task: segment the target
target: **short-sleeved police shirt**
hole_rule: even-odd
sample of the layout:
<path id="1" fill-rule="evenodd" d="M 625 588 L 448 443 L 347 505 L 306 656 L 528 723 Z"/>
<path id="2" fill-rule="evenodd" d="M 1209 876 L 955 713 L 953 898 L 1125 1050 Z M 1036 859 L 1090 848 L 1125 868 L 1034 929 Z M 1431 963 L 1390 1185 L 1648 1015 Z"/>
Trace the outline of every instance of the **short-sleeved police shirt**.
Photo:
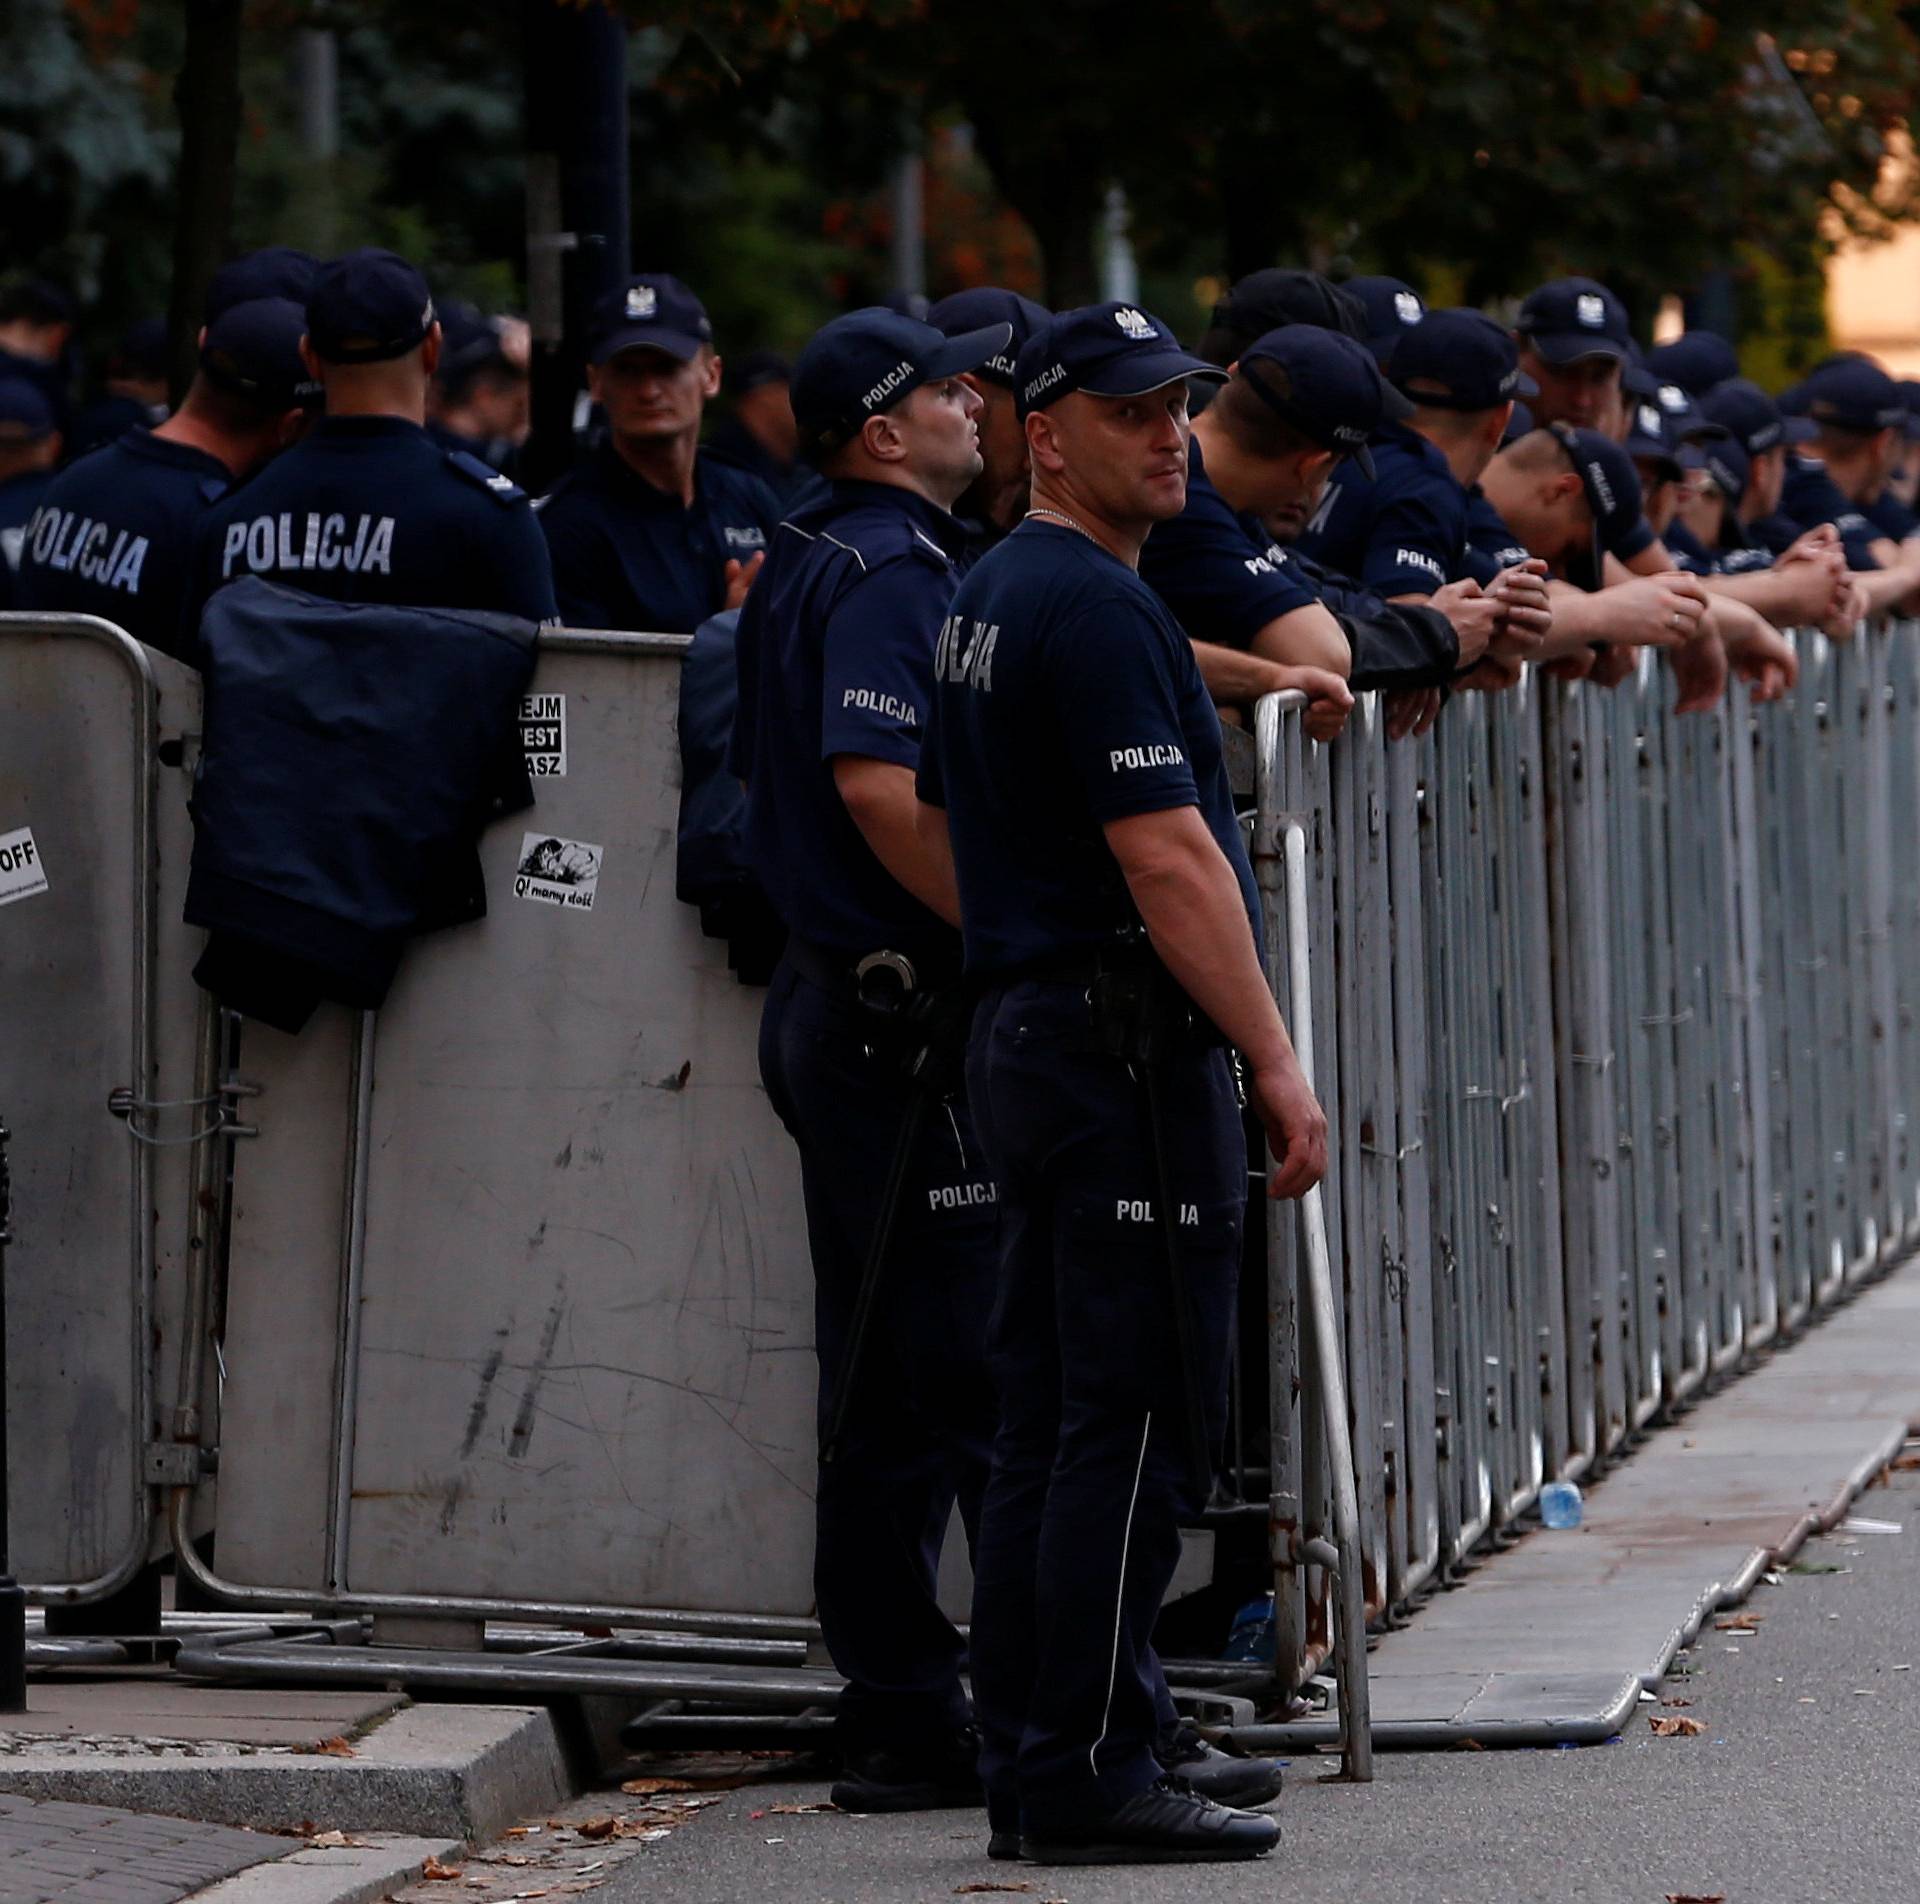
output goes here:
<path id="1" fill-rule="evenodd" d="M 1477 483 L 1466 492 L 1466 540 L 1460 563 L 1460 574 L 1479 583 L 1484 589 L 1500 572 L 1529 559 L 1531 554 L 1505 522 Z"/>
<path id="2" fill-rule="evenodd" d="M 1257 944 L 1257 894 L 1226 777 L 1218 723 L 1187 638 L 1160 599 L 1134 571 L 1076 530 L 1029 520 L 969 573 L 955 596 L 935 660 L 934 715 L 918 778 L 922 799 L 947 810 L 961 901 L 968 973 L 983 978 L 1008 975 L 1058 954 L 1102 946 L 1137 923 L 1138 915 L 1102 828 L 1114 819 L 1196 805 L 1235 872 Z"/>
<path id="3" fill-rule="evenodd" d="M 779 524 L 766 562 L 743 607 L 736 637 L 739 698 L 729 765 L 748 788 L 743 843 L 749 866 L 792 933 L 852 958 L 886 947 L 951 965 L 958 951 L 954 931 L 897 883 L 877 859 L 849 813 L 834 780 L 833 762 L 842 754 L 917 768 L 932 685 L 935 645 L 955 587 L 961 536 L 952 517 L 913 492 L 892 485 L 836 481 L 824 500 Z"/>
<path id="4" fill-rule="evenodd" d="M 1860 510 L 1844 496 L 1819 460 L 1795 454 L 1789 456 L 1780 501 L 1779 516 L 1793 527 L 1796 535 L 1824 523 L 1832 523 L 1838 532 L 1851 569 L 1870 570 L 1880 566 L 1870 547 L 1882 534 Z M 1786 545 L 1775 542 L 1776 549 Z"/>
<path id="5" fill-rule="evenodd" d="M 1720 565 L 1714 554 L 1676 517 L 1660 535 L 1677 571 L 1703 576 L 1720 572 Z"/>
<path id="6" fill-rule="evenodd" d="M 539 505 L 538 518 L 552 554 L 555 585 L 563 618 L 569 625 L 688 634 L 725 606 L 727 561 L 746 561 L 765 550 L 783 512 L 772 491 L 756 477 L 703 451 L 696 456 L 693 500 L 690 507 L 637 474 L 610 444 L 602 444 L 564 478 Z"/>
<path id="7" fill-rule="evenodd" d="M 1156 524 L 1141 553 L 1139 574 L 1170 609 L 1192 639 L 1245 650 L 1265 625 L 1318 600 L 1288 555 L 1255 520 L 1235 511 L 1208 478 L 1198 437 L 1189 440 L 1187 505 L 1179 517 Z"/>
<path id="8" fill-rule="evenodd" d="M 1466 496 L 1439 448 L 1404 424 L 1388 423 L 1377 432 L 1370 446 L 1377 474 L 1371 482 L 1352 460 L 1343 460 L 1333 472 L 1322 500 L 1301 540 L 1302 551 L 1330 569 L 1356 578 L 1384 597 L 1430 593 L 1458 577 L 1467 535 Z"/>
<path id="9" fill-rule="evenodd" d="M 1864 507 L 1863 512 L 1878 533 L 1896 542 L 1902 542 L 1920 532 L 1920 517 L 1889 490 Z"/>
<path id="10" fill-rule="evenodd" d="M 418 424 L 391 416 L 322 417 L 308 436 L 209 512 L 201 528 L 195 582 L 187 607 L 192 631 L 207 597 L 229 581 L 251 573 L 333 600 L 503 612 L 545 622 L 557 615 L 547 548 L 524 491 L 477 459 L 438 448 Z"/>
<path id="11" fill-rule="evenodd" d="M 170 653 L 181 652 L 183 617 L 201 521 L 233 486 L 227 466 L 206 452 L 135 428 L 71 465 L 53 481 L 28 527 L 22 550 L 18 595 L 22 608 L 96 615 L 119 625 L 144 643 Z"/>

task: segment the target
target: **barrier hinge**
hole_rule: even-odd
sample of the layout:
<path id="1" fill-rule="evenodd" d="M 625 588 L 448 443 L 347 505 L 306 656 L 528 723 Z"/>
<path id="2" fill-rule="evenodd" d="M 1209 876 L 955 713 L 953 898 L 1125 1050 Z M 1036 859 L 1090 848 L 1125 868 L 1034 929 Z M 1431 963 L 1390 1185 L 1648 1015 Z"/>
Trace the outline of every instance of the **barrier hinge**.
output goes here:
<path id="1" fill-rule="evenodd" d="M 206 1475 L 214 1471 L 214 1462 L 210 1451 L 196 1444 L 177 1442 L 152 1442 L 145 1449 L 143 1467 L 145 1484 L 164 1487 L 193 1487 Z"/>

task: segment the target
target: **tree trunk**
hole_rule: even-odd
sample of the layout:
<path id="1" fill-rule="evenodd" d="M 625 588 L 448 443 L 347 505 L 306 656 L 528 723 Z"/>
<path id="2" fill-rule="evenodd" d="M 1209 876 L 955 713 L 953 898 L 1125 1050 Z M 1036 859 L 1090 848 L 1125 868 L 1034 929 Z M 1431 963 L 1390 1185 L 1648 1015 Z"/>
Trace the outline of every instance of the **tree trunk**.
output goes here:
<path id="1" fill-rule="evenodd" d="M 241 0 L 185 0 L 186 39 L 174 94 L 182 135 L 176 186 L 177 199 L 169 321 L 170 387 L 176 405 L 193 379 L 206 287 L 230 250 L 241 102 L 239 78 L 242 15 Z"/>

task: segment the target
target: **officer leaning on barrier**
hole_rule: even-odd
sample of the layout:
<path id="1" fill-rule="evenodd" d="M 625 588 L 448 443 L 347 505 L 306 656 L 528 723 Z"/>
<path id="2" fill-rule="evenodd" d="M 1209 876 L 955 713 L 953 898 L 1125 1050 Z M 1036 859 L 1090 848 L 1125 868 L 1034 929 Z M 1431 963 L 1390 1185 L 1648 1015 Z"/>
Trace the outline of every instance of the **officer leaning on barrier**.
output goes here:
<path id="1" fill-rule="evenodd" d="M 674 276 L 656 273 L 637 276 L 599 302 L 589 337 L 589 390 L 607 418 L 607 436 L 538 505 L 564 619 L 575 626 L 690 633 L 711 615 L 740 605 L 783 511 L 770 489 L 756 477 L 699 449 L 705 405 L 720 389 L 722 366 L 714 347 L 711 321 L 697 297 Z"/>
<path id="2" fill-rule="evenodd" d="M 1007 324 L 954 337 L 889 310 L 870 308 L 833 320 L 800 353 L 791 390 L 804 453 L 829 481 L 826 496 L 784 520 L 741 614 L 732 770 L 746 786 L 745 857 L 790 932 L 761 1020 L 760 1067 L 772 1104 L 799 1147 L 814 1275 L 822 1455 L 817 1496 L 816 1599 L 826 1648 L 848 1682 L 835 1717 L 844 1770 L 832 1797 L 845 1810 L 898 1810 L 979 1803 L 976 1746 L 961 1678 L 964 1644 L 936 1602 L 938 1559 L 956 1497 L 970 1536 L 976 1523 L 994 1417 L 983 1360 L 996 1192 L 961 1089 L 958 915 L 950 863 L 917 842 L 913 786 L 939 631 L 955 585 L 963 535 L 949 511 L 981 469 L 975 423 L 981 399 L 961 378 L 1007 345 Z"/>
<path id="3" fill-rule="evenodd" d="M 935 712 L 920 771 L 921 833 L 931 849 L 951 838 L 970 980 L 983 988 L 968 1051 L 968 1093 L 1001 1189 L 1001 1252 L 990 1349 L 1002 1413 L 977 1556 L 971 1658 L 994 1855 L 1091 1862 L 1258 1856 L 1277 1840 L 1273 1820 L 1217 1805 L 1163 1772 L 1157 1753 L 1165 1693 L 1149 1637 L 1179 1552 L 1178 1518 L 1201 1507 L 1222 1422 L 1248 1162 L 1229 1048 L 1243 1052 L 1254 1106 L 1280 1158 L 1273 1193 L 1301 1195 L 1325 1170 L 1326 1123 L 1293 1053 L 1261 969 L 1253 882 L 1222 763 L 1220 729 L 1187 637 L 1134 569 L 1142 540 L 1185 502 L 1187 378 L 1219 374 L 1136 308 L 1108 303 L 1057 315 L 1022 351 L 1017 372 L 1034 474 L 1030 518 L 971 571 L 954 598 L 935 657 Z"/>
<path id="4" fill-rule="evenodd" d="M 326 412 L 300 442 L 208 513 L 201 530 L 185 628 L 191 645 L 205 600 L 227 582 L 252 574 L 334 600 L 500 611 L 543 622 L 557 614 L 547 550 L 524 491 L 476 457 L 436 446 L 423 428 L 428 384 L 438 360 L 441 334 L 426 283 L 413 267 L 392 252 L 369 249 L 349 253 L 319 270 L 306 305 L 302 359 L 324 388 Z"/>
<path id="5" fill-rule="evenodd" d="M 22 608 L 99 615 L 160 650 L 178 654 L 200 525 L 211 508 L 297 438 L 320 399 L 320 385 L 308 372 L 299 352 L 306 325 L 303 308 L 281 297 L 238 303 L 220 312 L 201 334 L 198 371 L 178 411 L 154 429 L 136 427 L 65 469 L 51 484 L 26 532 L 17 597 Z"/>
<path id="6" fill-rule="evenodd" d="M 955 504 L 955 513 L 969 540 L 963 567 L 1000 541 L 1024 516 L 1031 487 L 1027 446 L 1014 395 L 1013 366 L 1022 345 L 1050 315 L 1043 307 L 1015 292 L 996 287 L 978 287 L 950 295 L 931 306 L 927 321 L 950 337 L 1004 322 L 1011 330 L 1010 343 L 965 376 L 983 404 L 977 420 L 983 469 Z"/>

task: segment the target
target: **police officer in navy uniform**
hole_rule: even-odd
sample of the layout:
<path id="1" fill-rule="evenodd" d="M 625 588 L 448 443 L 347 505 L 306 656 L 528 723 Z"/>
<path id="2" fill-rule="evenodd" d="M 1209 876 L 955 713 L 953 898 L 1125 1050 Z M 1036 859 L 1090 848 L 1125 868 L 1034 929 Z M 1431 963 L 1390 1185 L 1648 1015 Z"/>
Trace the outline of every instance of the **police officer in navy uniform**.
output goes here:
<path id="1" fill-rule="evenodd" d="M 269 298 L 228 306 L 203 331 L 197 373 L 178 411 L 156 428 L 135 427 L 67 468 L 51 484 L 30 525 L 23 545 L 19 597 L 24 608 L 98 615 L 164 652 L 179 653 L 199 527 L 209 510 L 300 435 L 322 394 L 299 354 L 306 323 L 303 308 L 285 299 Z"/>
<path id="2" fill-rule="evenodd" d="M 1034 471 L 1030 518 L 971 571 L 953 600 L 935 660 L 935 713 L 920 769 L 922 839 L 952 842 L 970 980 L 984 988 L 968 1052 L 968 1094 L 1001 1190 L 1001 1252 L 991 1347 L 1002 1412 L 976 1562 L 971 1659 L 994 1848 L 1053 1862 L 1257 1857 L 1277 1841 L 1272 1819 L 1217 1805 L 1163 1772 L 1156 1751 L 1162 1689 L 1148 1637 L 1179 1553 L 1178 1518 L 1202 1505 L 1207 1441 L 1221 1429 L 1248 1164 L 1228 1047 L 1244 1053 L 1253 1106 L 1280 1157 L 1275 1194 L 1301 1195 L 1325 1170 L 1326 1123 L 1290 1047 L 1260 964 L 1255 890 L 1223 766 L 1219 724 L 1184 633 L 1134 568 L 1145 535 L 1185 503 L 1187 378 L 1220 373 L 1179 347 L 1165 326 L 1125 303 L 1060 313 L 1022 351 L 1017 375 Z"/>
<path id="3" fill-rule="evenodd" d="M 699 437 L 706 404 L 720 389 L 722 369 L 706 309 L 680 279 L 660 273 L 637 276 L 600 301 L 590 333 L 589 393 L 607 416 L 607 438 L 559 482 L 539 506 L 539 520 L 548 540 L 563 618 L 572 625 L 689 634 L 714 613 L 740 606 L 782 511 L 771 490 L 755 476 L 700 449 Z"/>
<path id="4" fill-rule="evenodd" d="M 62 441 L 54 406 L 41 384 L 25 376 L 0 375 L 0 564 L 11 583 L 23 550 L 26 529 L 53 480 Z"/>
<path id="5" fill-rule="evenodd" d="M 426 282 L 409 263 L 387 250 L 351 251 L 320 269 L 306 305 L 302 360 L 324 388 L 326 413 L 300 443 L 207 513 L 186 621 L 190 640 L 206 598 L 226 582 L 251 574 L 337 600 L 494 611 L 546 622 L 557 614 L 547 548 L 523 490 L 475 456 L 435 445 L 424 429 L 428 385 L 438 359 L 441 333 Z"/>
<path id="6" fill-rule="evenodd" d="M 204 300 L 204 323 L 210 326 L 221 313 L 235 304 L 266 298 L 288 299 L 304 308 L 322 266 L 314 255 L 296 247 L 270 246 L 249 251 L 223 264 L 211 278 Z"/>
<path id="7" fill-rule="evenodd" d="M 938 1556 L 956 1498 L 970 1533 L 976 1523 L 994 1417 L 983 1361 L 996 1191 L 959 1085 L 958 916 L 950 862 L 917 843 L 913 781 L 933 678 L 934 648 L 954 589 L 963 538 L 950 509 L 979 472 L 978 395 L 961 379 L 1007 344 L 1006 324 L 948 339 L 928 324 L 872 307 L 833 320 L 800 353 L 791 390 L 804 453 L 829 481 L 825 496 L 781 523 L 737 629 L 739 700 L 731 765 L 746 787 L 745 857 L 790 932 L 761 1021 L 761 1069 L 772 1103 L 799 1146 L 814 1274 L 822 1452 L 817 1501 L 816 1599 L 826 1648 L 848 1683 L 835 1718 L 844 1771 L 832 1794 L 843 1810 L 892 1810 L 980 1803 L 976 1746 L 961 1678 L 964 1644 L 936 1602 Z M 871 1273 L 871 1325 L 863 1337 L 858 1320 Z"/>

